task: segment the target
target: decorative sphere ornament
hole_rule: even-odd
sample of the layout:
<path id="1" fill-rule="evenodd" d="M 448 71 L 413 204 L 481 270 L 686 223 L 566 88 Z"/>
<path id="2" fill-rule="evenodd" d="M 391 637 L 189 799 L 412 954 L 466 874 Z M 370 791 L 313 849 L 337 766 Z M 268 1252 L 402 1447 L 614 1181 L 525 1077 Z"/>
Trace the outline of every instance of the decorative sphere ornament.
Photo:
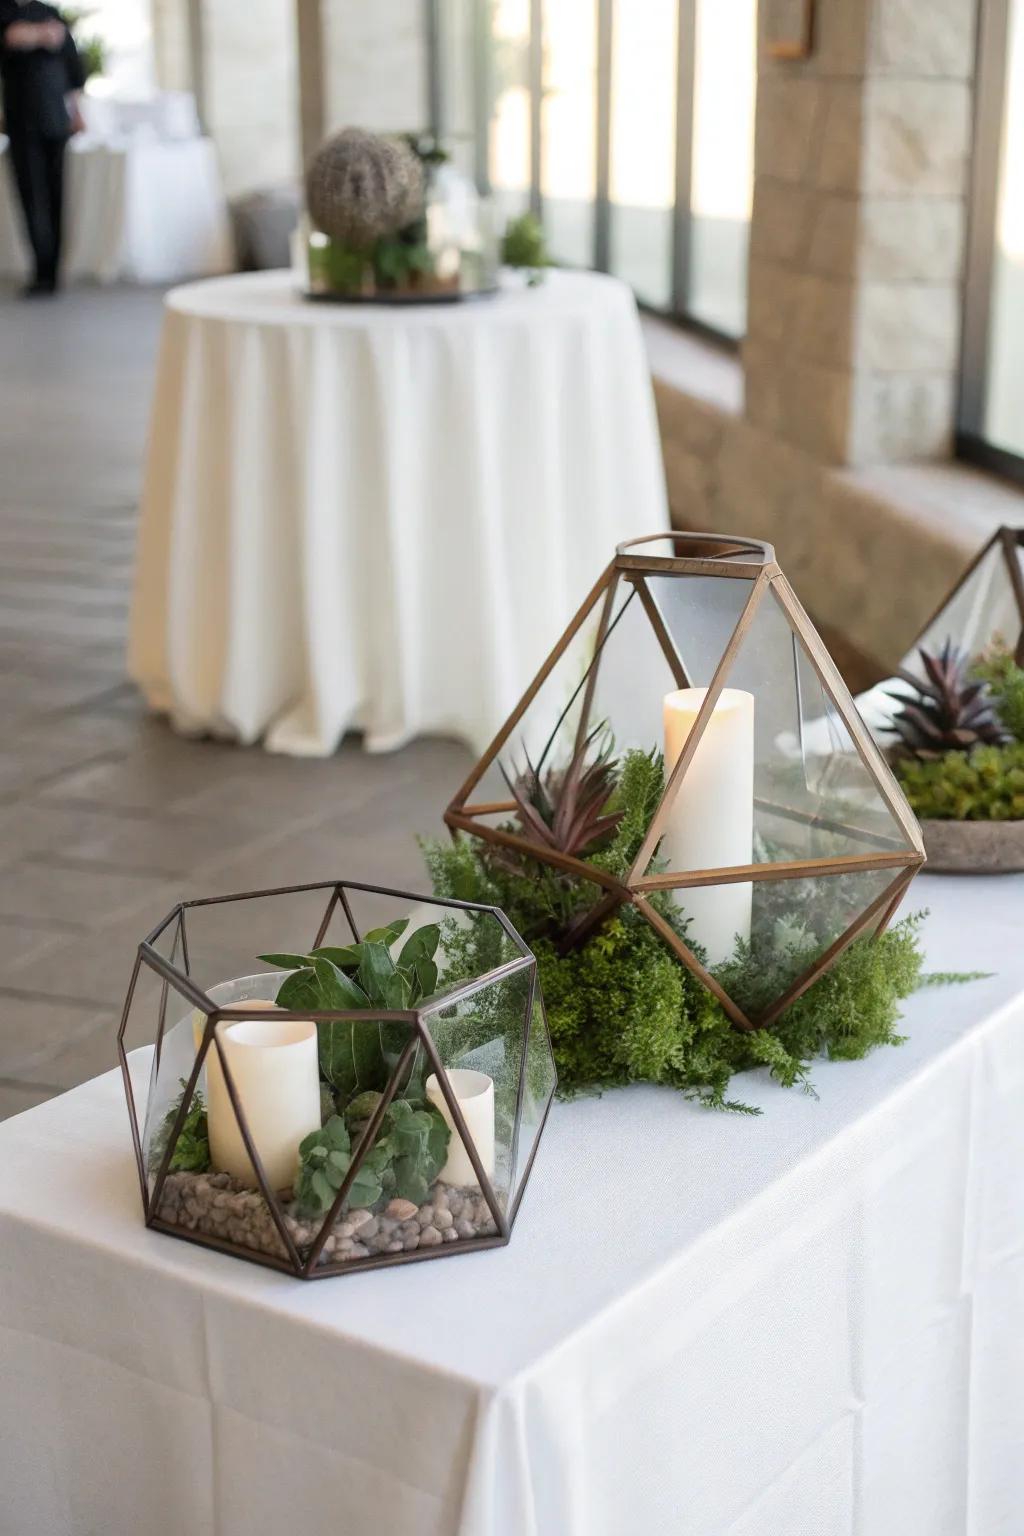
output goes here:
<path id="1" fill-rule="evenodd" d="M 423 211 L 424 190 L 422 164 L 413 150 L 401 140 L 350 127 L 329 138 L 316 153 L 307 172 L 307 204 L 311 220 L 332 240 L 353 250 L 365 250 L 417 219 Z"/>

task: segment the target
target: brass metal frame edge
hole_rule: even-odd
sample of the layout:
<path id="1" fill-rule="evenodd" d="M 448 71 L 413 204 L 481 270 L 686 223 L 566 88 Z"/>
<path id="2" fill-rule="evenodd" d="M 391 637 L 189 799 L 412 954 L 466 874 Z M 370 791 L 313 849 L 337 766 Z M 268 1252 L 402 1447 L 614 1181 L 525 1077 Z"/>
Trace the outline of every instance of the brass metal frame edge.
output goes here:
<path id="1" fill-rule="evenodd" d="M 469 832 L 485 841 L 523 853 L 566 872 L 575 874 L 595 885 L 622 893 L 628 900 L 628 889 L 613 876 L 553 849 L 540 850 L 538 845 L 518 836 L 484 824 L 475 822 L 461 812 L 450 810 L 444 814 L 448 825 Z"/>
<path id="2" fill-rule="evenodd" d="M 908 886 L 918 866 L 903 870 L 836 940 L 832 942 L 803 974 L 772 1004 L 757 1019 L 757 1028 L 769 1028 L 782 1013 L 830 969 L 836 958 L 852 943 L 877 915 L 891 905 L 894 896 Z"/>
<path id="3" fill-rule="evenodd" d="M 351 1156 L 350 1164 L 309 1250 L 302 1268 L 304 1276 L 308 1277 L 316 1265 L 334 1224 L 342 1209 L 365 1158 L 373 1143 L 385 1115 L 397 1093 L 399 1084 L 405 1075 L 419 1044 L 417 1036 L 412 1033 Z"/>
<path id="4" fill-rule="evenodd" d="M 674 950 L 684 965 L 720 1003 L 732 1022 L 743 1031 L 749 1032 L 755 1028 L 754 1023 L 734 1001 L 710 972 L 699 962 L 694 954 L 666 920 L 652 907 L 643 895 L 638 894 L 633 897 L 634 904 L 648 922 Z"/>
<path id="5" fill-rule="evenodd" d="M 918 867 L 922 860 L 915 850 L 900 853 L 853 855 L 831 858 L 771 862 L 688 872 L 669 872 L 641 878 L 633 883 L 632 890 L 643 892 L 674 889 L 685 889 L 735 883 L 752 883 L 815 877 L 837 877 L 849 872 L 868 872 L 880 869 Z"/>
<path id="6" fill-rule="evenodd" d="M 771 587 L 790 623 L 796 630 L 804 644 L 804 651 L 828 696 L 844 721 L 857 752 L 886 805 L 904 832 L 912 848 L 923 855 L 924 849 L 921 831 L 889 766 L 858 712 L 851 696 L 824 644 L 785 577 L 781 575 L 772 578 Z"/>
<path id="7" fill-rule="evenodd" d="M 608 564 L 586 596 L 556 645 L 540 668 L 513 712 L 499 730 L 449 804 L 449 810 L 460 810 L 469 795 L 494 761 L 524 715 L 543 684 L 583 624 L 614 575 L 615 561 Z"/>
<path id="8" fill-rule="evenodd" d="M 681 657 L 665 625 L 660 612 L 643 575 L 639 573 L 629 573 L 626 579 L 631 581 L 638 593 L 646 614 L 674 678 L 677 689 L 689 688 L 691 684 Z"/>

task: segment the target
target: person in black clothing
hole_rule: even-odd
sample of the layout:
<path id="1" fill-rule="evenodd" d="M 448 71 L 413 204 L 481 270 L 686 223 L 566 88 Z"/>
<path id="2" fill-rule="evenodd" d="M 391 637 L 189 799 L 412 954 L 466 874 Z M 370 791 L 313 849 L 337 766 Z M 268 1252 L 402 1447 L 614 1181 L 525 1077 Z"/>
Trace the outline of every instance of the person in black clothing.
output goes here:
<path id="1" fill-rule="evenodd" d="M 85 86 L 82 63 L 70 31 L 55 8 L 41 0 L 0 0 L 0 80 L 6 129 L 10 142 L 9 157 L 35 263 L 35 279 L 25 291 L 30 295 L 53 294 L 57 286 L 61 245 L 64 157 L 68 138 L 83 127 L 76 94 Z"/>

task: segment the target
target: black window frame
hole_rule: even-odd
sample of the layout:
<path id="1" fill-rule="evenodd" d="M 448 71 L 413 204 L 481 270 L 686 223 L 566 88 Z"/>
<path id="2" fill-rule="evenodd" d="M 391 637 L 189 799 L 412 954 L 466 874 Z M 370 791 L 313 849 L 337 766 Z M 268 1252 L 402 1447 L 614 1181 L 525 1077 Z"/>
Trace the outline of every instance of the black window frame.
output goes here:
<path id="1" fill-rule="evenodd" d="M 961 356 L 955 448 L 956 457 L 1024 485 L 1024 455 L 992 443 L 984 433 L 988 385 L 989 341 L 992 318 L 992 291 L 997 233 L 998 194 L 1001 169 L 1003 124 L 1007 93 L 1008 49 L 1011 0 L 981 0 L 978 10 L 973 138 L 964 279 Z"/>
<path id="2" fill-rule="evenodd" d="M 731 352 L 738 352 L 744 337 L 717 327 L 690 312 L 692 155 L 694 126 L 697 0 L 678 0 L 678 43 L 676 60 L 675 175 L 671 249 L 671 299 L 668 309 L 637 300 L 645 312 L 676 323 Z M 610 271 L 612 203 L 610 195 L 611 149 L 611 85 L 615 8 L 628 0 L 590 0 L 595 9 L 597 52 L 594 212 L 590 269 L 606 272 Z M 464 0 L 471 5 L 474 174 L 480 193 L 489 194 L 489 139 L 492 116 L 493 83 L 491 67 L 490 0 Z M 543 94 L 543 0 L 529 0 L 528 78 L 530 109 L 530 162 L 529 208 L 543 219 L 541 180 L 543 133 L 541 106 Z M 441 0 L 424 0 L 427 38 L 427 95 L 431 132 L 443 140 L 448 134 Z"/>

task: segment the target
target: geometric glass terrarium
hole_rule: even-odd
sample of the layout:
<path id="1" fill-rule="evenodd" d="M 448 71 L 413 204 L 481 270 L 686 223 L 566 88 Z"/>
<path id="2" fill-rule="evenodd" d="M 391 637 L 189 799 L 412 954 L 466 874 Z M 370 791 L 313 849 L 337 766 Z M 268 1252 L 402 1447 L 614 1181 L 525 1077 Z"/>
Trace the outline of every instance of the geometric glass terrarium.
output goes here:
<path id="1" fill-rule="evenodd" d="M 829 655 L 765 543 L 745 539 L 677 533 L 621 545 L 518 705 L 446 810 L 447 825 L 555 870 L 578 903 L 565 944 L 582 945 L 624 904 L 632 904 L 742 1030 L 769 1026 L 820 978 L 852 941 L 883 932 L 924 858 L 919 827 Z M 576 858 L 567 804 L 585 822 L 576 787 L 600 783 L 600 763 L 638 753 L 664 755 L 665 783 L 627 870 L 611 872 L 598 857 Z"/>
<path id="2" fill-rule="evenodd" d="M 957 650 L 975 658 L 997 643 L 1020 663 L 1024 662 L 1024 530 L 1002 527 L 978 554 L 923 629 L 899 669 L 921 676 L 920 649 L 937 653 L 950 640 Z"/>
<path id="3" fill-rule="evenodd" d="M 535 959 L 502 913 L 494 908 L 341 881 L 183 902 L 140 944 L 121 1020 L 118 1045 L 147 1226 L 308 1279 L 500 1245 L 508 1242 L 555 1089 L 555 1070 Z M 129 1029 L 133 1040 L 153 1040 L 145 1101 L 138 1100 L 124 1040 Z"/>

